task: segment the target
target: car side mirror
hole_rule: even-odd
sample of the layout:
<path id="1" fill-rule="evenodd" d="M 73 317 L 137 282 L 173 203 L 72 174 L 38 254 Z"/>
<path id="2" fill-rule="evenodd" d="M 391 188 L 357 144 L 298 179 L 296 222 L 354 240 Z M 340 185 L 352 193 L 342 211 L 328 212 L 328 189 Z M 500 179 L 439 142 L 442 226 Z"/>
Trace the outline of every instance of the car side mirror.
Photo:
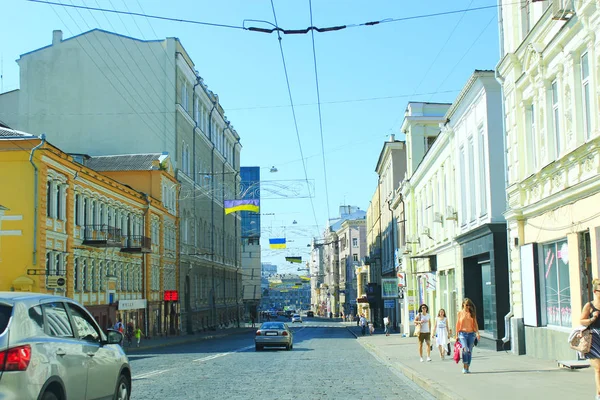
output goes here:
<path id="1" fill-rule="evenodd" d="M 107 339 L 107 344 L 119 344 L 122 342 L 123 338 L 123 334 L 117 330 L 109 329 L 106 331 Z"/>

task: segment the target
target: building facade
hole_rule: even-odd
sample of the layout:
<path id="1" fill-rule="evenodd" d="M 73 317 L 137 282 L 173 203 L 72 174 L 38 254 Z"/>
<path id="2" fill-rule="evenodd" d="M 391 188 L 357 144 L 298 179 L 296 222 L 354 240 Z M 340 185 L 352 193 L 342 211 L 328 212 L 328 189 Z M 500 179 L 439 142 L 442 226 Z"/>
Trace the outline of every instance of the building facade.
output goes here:
<path id="1" fill-rule="evenodd" d="M 261 286 L 261 247 L 260 243 L 261 229 L 261 222 L 260 213 L 245 211 L 240 211 L 241 221 L 242 255 L 242 297 L 244 305 L 244 317 L 249 320 L 252 316 L 256 321 L 262 293 Z M 241 191 L 240 198 L 245 199 L 260 199 L 260 167 L 240 167 L 241 183 Z"/>
<path id="2" fill-rule="evenodd" d="M 178 238 L 177 229 L 177 198 L 178 188 L 168 156 L 160 154 L 148 157 L 149 173 L 154 182 L 169 181 L 173 196 L 169 203 L 164 204 L 160 186 L 156 190 L 138 191 L 112 177 L 88 167 L 80 157 L 68 155 L 44 139 L 14 131 L 13 137 L 6 136 L 0 137 L 0 179 L 9 190 L 1 191 L 0 200 L 13 213 L 7 224 L 6 217 L 2 228 L 19 234 L 4 237 L 1 257 L 4 265 L 0 272 L 0 290 L 31 291 L 64 295 L 83 303 L 102 327 L 110 327 L 119 319 L 143 328 L 148 335 L 159 335 L 176 326 L 166 314 L 161 313 L 164 291 L 175 287 Z M 160 256 L 166 249 L 172 249 L 172 258 Z M 136 166 L 140 160 L 133 156 Z"/>
<path id="3" fill-rule="evenodd" d="M 349 219 L 342 222 L 340 227 L 336 232 L 339 242 L 339 266 L 340 270 L 339 274 L 340 278 L 339 286 L 340 298 L 340 310 L 345 316 L 352 315 L 356 315 L 357 309 L 357 289 L 358 283 L 356 273 L 356 268 L 360 265 L 366 254 L 366 217 L 359 219 Z"/>
<path id="4" fill-rule="evenodd" d="M 197 72 L 191 58 L 177 38 L 145 41 L 95 29 L 64 40 L 61 31 L 54 31 L 52 44 L 22 55 L 17 61 L 20 69 L 20 89 L 0 96 L 0 119 L 10 126 L 36 134 L 46 133 L 49 140 L 67 152 L 94 156 L 125 153 L 145 154 L 167 151 L 176 170 L 176 177 L 181 186 L 179 213 L 180 244 L 178 286 L 180 293 L 181 329 L 188 333 L 235 324 L 243 312 L 241 274 L 241 236 L 240 217 L 237 213 L 225 215 L 222 201 L 237 198 L 240 192 L 239 159 L 241 148 L 240 137 L 226 117 L 217 95 L 210 91 Z"/>
<path id="5" fill-rule="evenodd" d="M 578 325 L 582 306 L 592 298 L 591 280 L 599 276 L 598 247 L 600 220 L 597 210 L 600 199 L 600 139 L 599 120 L 600 44 L 599 40 L 600 14 L 596 0 L 530 2 L 525 7 L 503 0 L 500 4 L 501 28 L 501 60 L 497 68 L 503 91 L 508 206 L 505 216 L 508 224 L 510 274 L 510 337 L 513 344 L 513 351 L 547 359 L 573 359 L 577 355 L 567 346 L 556 346 L 555 343 L 565 343 L 572 327 Z"/>

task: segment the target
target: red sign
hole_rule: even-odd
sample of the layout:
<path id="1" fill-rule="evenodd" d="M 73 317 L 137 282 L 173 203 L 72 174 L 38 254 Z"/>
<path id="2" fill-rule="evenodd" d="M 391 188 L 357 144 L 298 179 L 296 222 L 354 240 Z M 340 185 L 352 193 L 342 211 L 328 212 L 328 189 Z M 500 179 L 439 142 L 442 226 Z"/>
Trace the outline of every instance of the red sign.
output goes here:
<path id="1" fill-rule="evenodd" d="M 178 301 L 179 299 L 177 290 L 168 290 L 164 291 L 164 301 Z"/>

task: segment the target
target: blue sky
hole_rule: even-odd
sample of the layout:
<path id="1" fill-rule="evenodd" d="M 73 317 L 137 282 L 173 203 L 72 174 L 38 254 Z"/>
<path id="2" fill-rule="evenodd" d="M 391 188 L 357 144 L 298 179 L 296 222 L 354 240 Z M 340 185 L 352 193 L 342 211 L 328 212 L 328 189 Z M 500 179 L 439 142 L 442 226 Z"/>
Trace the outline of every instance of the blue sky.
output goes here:
<path id="1" fill-rule="evenodd" d="M 474 69 L 494 69 L 499 59 L 497 9 L 493 8 L 365 26 L 351 26 L 362 23 L 496 5 L 496 0 L 424 0 L 416 2 L 396 1 L 312 0 L 313 25 L 317 27 L 348 25 L 344 30 L 314 34 L 321 103 L 324 153 L 322 151 L 311 35 L 282 35 L 282 42 L 298 128 L 296 133 L 277 36 L 263 33 L 78 10 L 19 0 L 9 0 L 3 4 L 3 22 L 0 26 L 0 52 L 3 70 L 2 89 L 6 91 L 18 88 L 18 69 L 15 61 L 19 55 L 51 43 L 52 30 L 61 28 L 66 38 L 94 28 L 100 28 L 143 39 L 179 38 L 210 89 L 218 94 L 223 108 L 242 140 L 242 166 L 260 166 L 265 187 L 286 187 L 307 177 L 314 189 L 312 204 L 309 198 L 262 199 L 263 260 L 277 264 L 286 272 L 295 271 L 299 265 L 286 263 L 283 257 L 300 255 L 307 260 L 309 239 L 324 229 L 328 217 L 337 217 L 340 204 L 356 205 L 366 210 L 378 182 L 374 169 L 384 141 L 393 133 L 402 140 L 399 128 L 408 101 L 452 102 Z M 270 0 L 201 1 L 117 0 L 55 0 L 62 3 L 120 10 L 238 26 L 249 20 L 275 21 Z M 282 29 L 302 29 L 310 26 L 309 0 L 273 0 L 278 24 Z M 268 237 L 287 236 L 288 250 L 268 251 Z M 266 23 L 246 22 L 246 26 L 271 27 Z M 322 154 L 324 154 L 327 178 L 326 186 Z M 270 166 L 277 166 L 278 173 L 269 173 Z M 298 139 L 304 156 L 305 174 Z"/>

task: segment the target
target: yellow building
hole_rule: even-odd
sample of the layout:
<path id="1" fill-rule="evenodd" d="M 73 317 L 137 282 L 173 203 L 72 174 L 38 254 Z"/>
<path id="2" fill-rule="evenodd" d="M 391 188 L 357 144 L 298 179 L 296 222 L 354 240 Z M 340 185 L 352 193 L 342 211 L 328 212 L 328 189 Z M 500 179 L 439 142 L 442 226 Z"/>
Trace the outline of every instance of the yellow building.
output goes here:
<path id="1" fill-rule="evenodd" d="M 164 301 L 165 290 L 176 290 L 176 268 L 178 251 L 177 206 L 178 187 L 168 156 L 160 154 L 103 157 L 92 157 L 66 154 L 45 140 L 25 133 L 3 129 L 0 133 L 0 204 L 11 211 L 3 217 L 2 230 L 13 234 L 4 236 L 0 250 L 0 290 L 45 292 L 64 295 L 83 303 L 103 327 L 111 326 L 120 318 L 125 323 L 131 322 L 150 335 L 161 334 L 169 324 L 176 328 L 177 306 L 170 301 Z M 117 165 L 112 168 L 101 168 L 111 160 Z M 108 170 L 101 173 L 92 167 Z"/>

